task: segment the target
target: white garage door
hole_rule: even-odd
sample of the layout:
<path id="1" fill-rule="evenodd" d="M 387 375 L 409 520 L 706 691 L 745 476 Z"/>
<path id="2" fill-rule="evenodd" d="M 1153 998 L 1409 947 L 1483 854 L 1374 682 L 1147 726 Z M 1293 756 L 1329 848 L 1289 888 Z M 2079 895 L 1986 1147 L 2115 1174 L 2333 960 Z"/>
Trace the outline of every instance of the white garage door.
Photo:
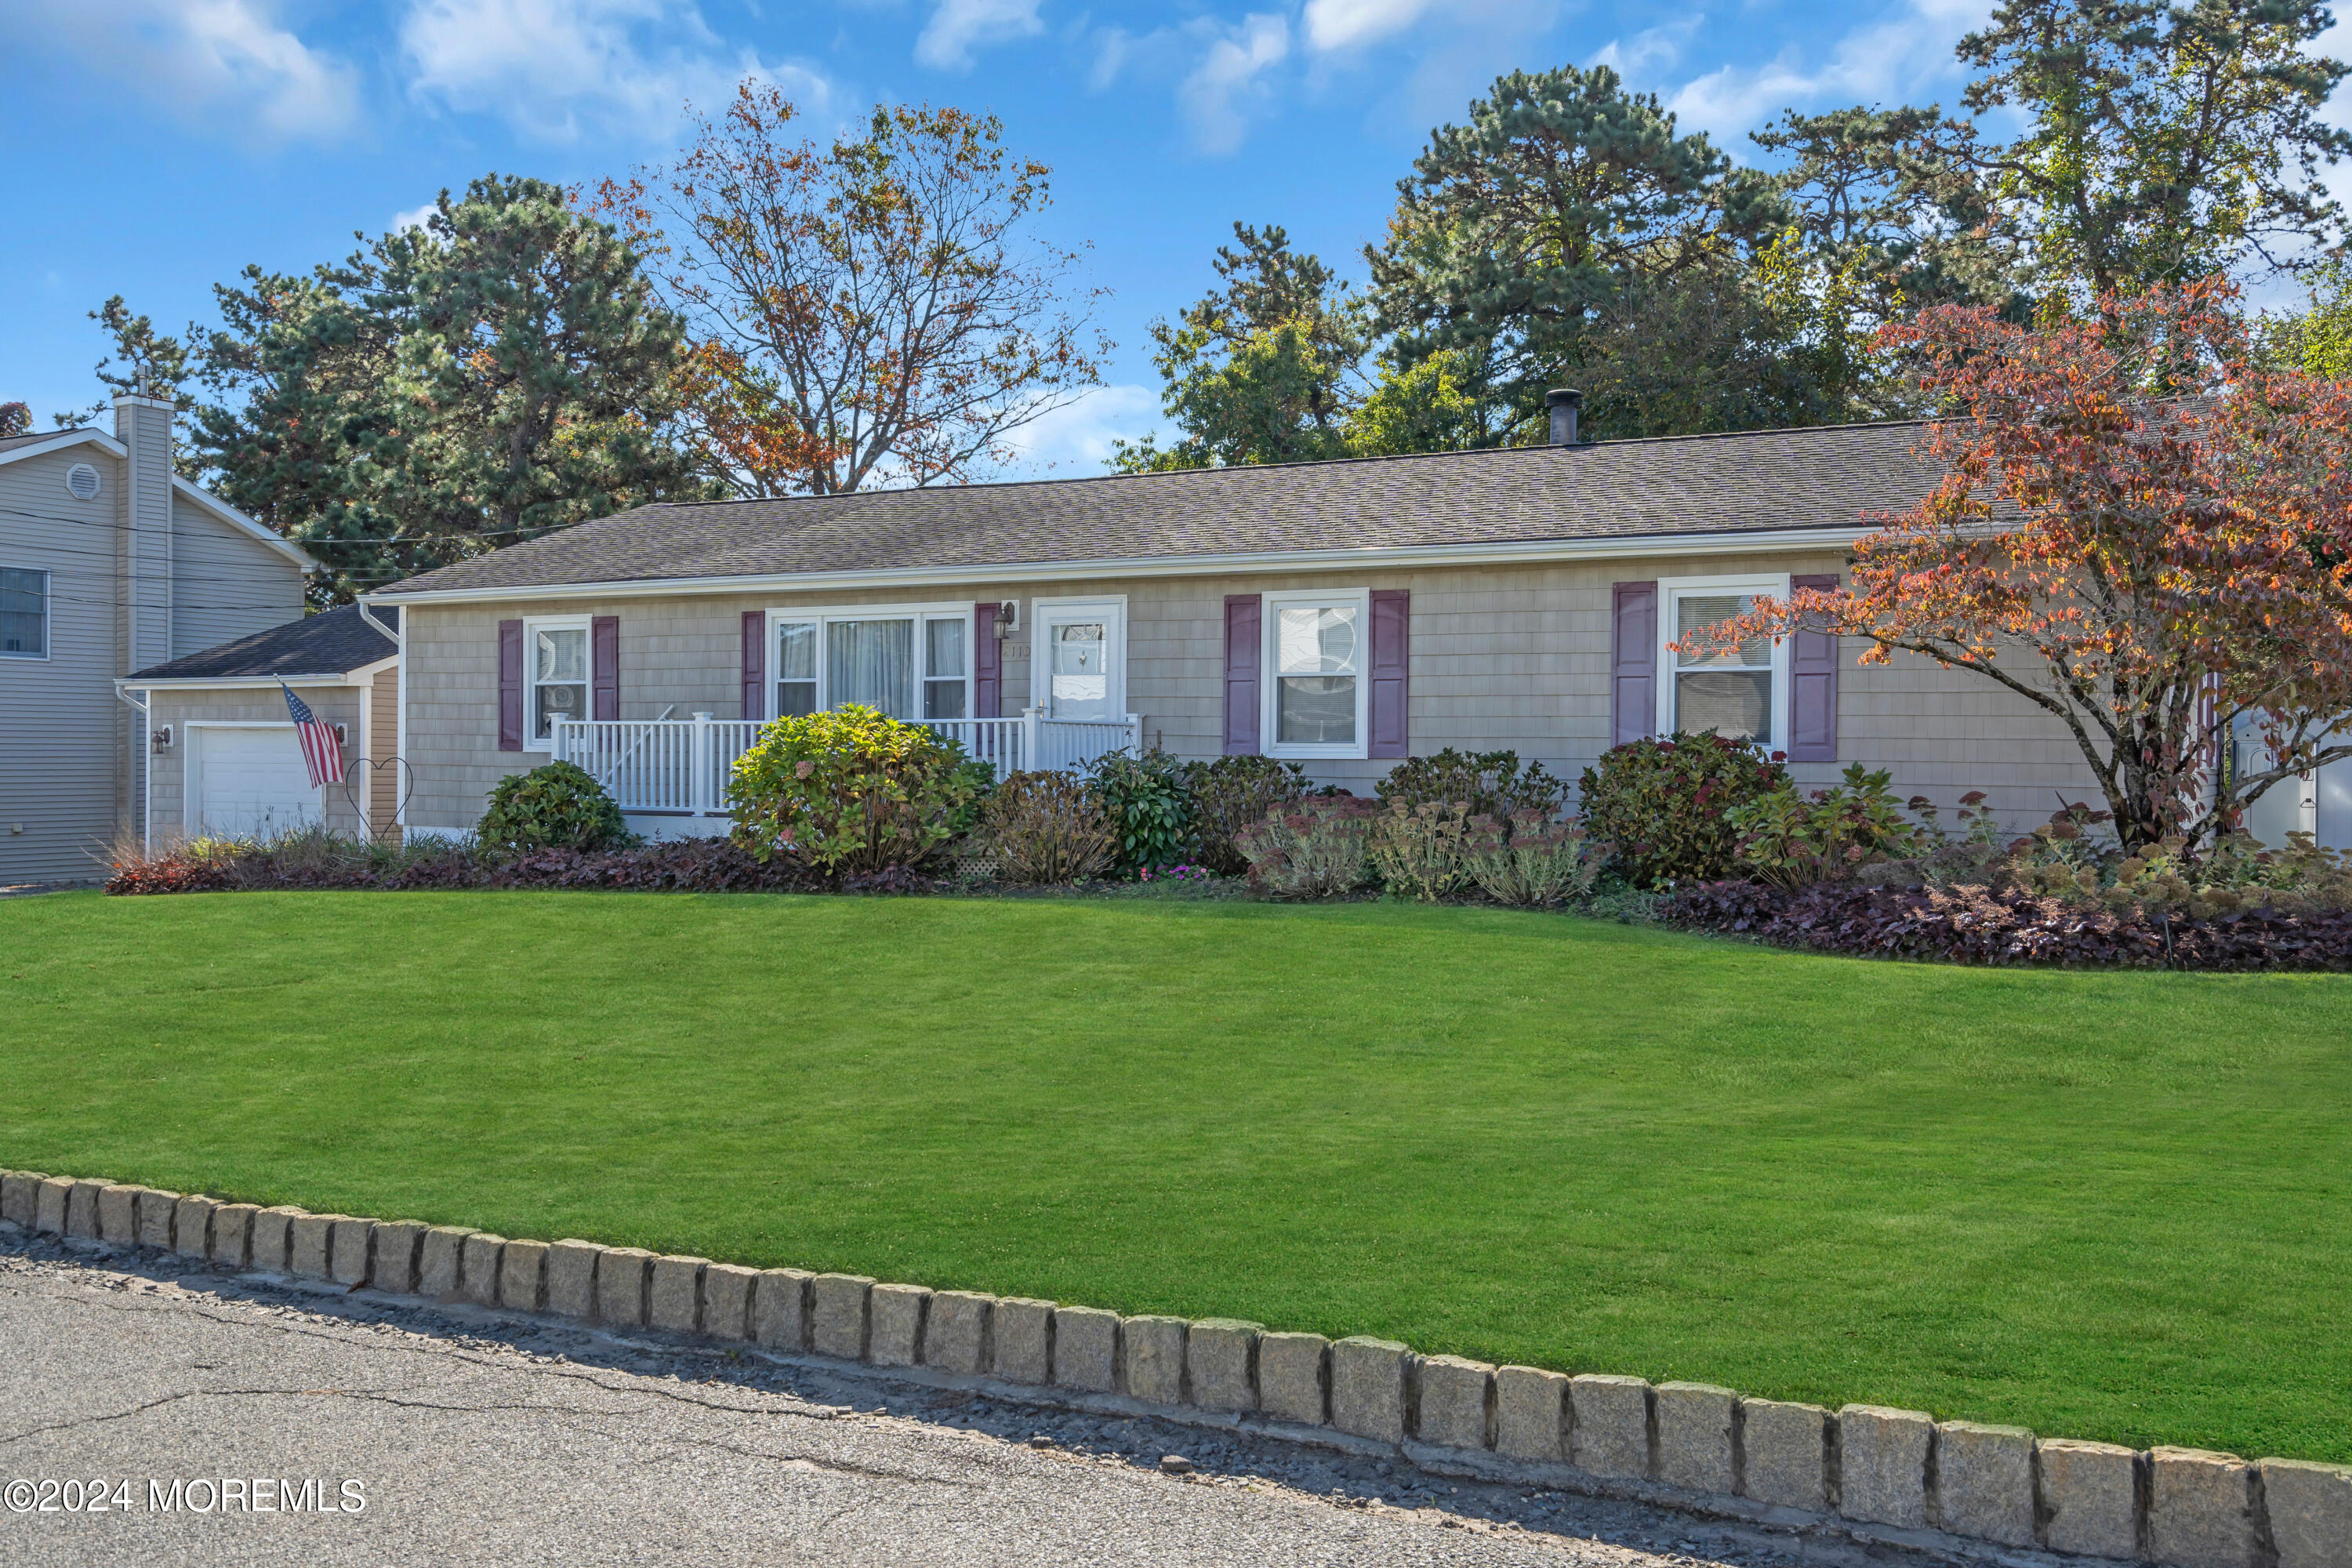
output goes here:
<path id="1" fill-rule="evenodd" d="M 207 833 L 230 837 L 269 836 L 320 818 L 320 791 L 312 786 L 291 724 L 278 726 L 205 728 L 199 731 L 201 801 L 197 817 Z"/>

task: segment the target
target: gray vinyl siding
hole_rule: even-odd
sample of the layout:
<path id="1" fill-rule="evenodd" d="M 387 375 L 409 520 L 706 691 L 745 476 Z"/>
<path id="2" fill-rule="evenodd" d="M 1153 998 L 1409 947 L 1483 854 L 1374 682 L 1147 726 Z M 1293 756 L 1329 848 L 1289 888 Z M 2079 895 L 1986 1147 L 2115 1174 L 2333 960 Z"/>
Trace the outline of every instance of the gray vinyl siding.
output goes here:
<path id="1" fill-rule="evenodd" d="M 283 553 L 181 495 L 173 495 L 172 510 L 173 584 L 169 658 L 177 658 L 301 617 L 305 614 L 304 573 Z"/>
<path id="2" fill-rule="evenodd" d="M 1097 578 L 1010 586 L 978 577 L 953 591 L 894 589 L 788 595 L 710 595 L 409 607 L 407 748 L 416 776 L 408 821 L 443 830 L 470 826 L 498 778 L 544 761 L 545 752 L 497 751 L 497 623 L 502 619 L 568 615 L 619 616 L 621 717 L 650 720 L 672 703 L 678 718 L 701 709 L 725 720 L 740 716 L 740 614 L 749 609 L 1021 600 L 1024 626 L 1003 645 L 1003 714 L 1016 714 L 1030 699 L 1029 629 L 1035 598 L 1127 597 L 1129 709 L 1140 716 L 1146 739 L 1183 758 L 1210 758 L 1221 752 L 1225 595 L 1298 589 L 1405 589 L 1411 592 L 1411 749 L 1417 755 L 1445 748 L 1510 749 L 1572 781 L 1609 746 L 1612 586 L 1617 581 L 1841 571 L 1842 552 L 1466 568 L 1265 574 L 1193 578 Z M 2065 731 L 2049 715 L 1979 678 L 1906 658 L 1891 666 L 1858 666 L 1859 643 L 1841 650 L 1838 763 L 1801 764 L 1791 770 L 1806 786 L 1832 783 L 1848 761 L 1890 769 L 1899 795 L 1925 794 L 1948 811 L 1964 791 L 1984 788 L 2006 820 L 2019 827 L 2049 814 L 2059 792 L 2079 798 L 2090 791 L 2089 775 Z M 1308 762 L 1310 777 L 1368 793 L 1391 761 Z"/>
<path id="3" fill-rule="evenodd" d="M 100 852 L 115 831 L 127 759 L 136 756 L 138 719 L 112 689 L 124 631 L 116 592 L 125 501 L 120 461 L 82 445 L 0 466 L 0 565 L 47 571 L 49 595 L 47 658 L 0 657 L 0 883 L 92 879 L 104 874 Z M 78 462 L 89 462 L 101 472 L 101 493 L 87 502 L 67 489 L 65 473 Z"/>
<path id="4" fill-rule="evenodd" d="M 152 756 L 149 800 L 149 834 L 159 849 L 194 834 L 199 825 L 190 820 L 185 781 L 192 747 L 202 743 L 192 736 L 190 723 L 258 723 L 290 727 L 289 708 L 277 688 L 251 689 L 155 690 L 152 700 L 152 723 L 173 726 L 173 744 Z M 356 757 L 365 689 L 296 682 L 293 689 L 322 721 L 348 725 L 347 762 Z M 347 787 L 329 784 L 323 795 L 323 821 L 331 829 L 354 835 L 362 829 L 358 805 L 365 792 L 361 767 L 352 766 Z M 289 727 L 288 745 L 294 745 Z"/>

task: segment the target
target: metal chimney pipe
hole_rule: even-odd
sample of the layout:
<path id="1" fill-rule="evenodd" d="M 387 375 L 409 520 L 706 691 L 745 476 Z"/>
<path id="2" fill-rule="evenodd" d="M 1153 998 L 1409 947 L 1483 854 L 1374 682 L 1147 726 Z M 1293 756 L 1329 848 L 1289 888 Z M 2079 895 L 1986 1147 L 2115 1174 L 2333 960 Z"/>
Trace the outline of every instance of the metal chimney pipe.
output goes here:
<path id="1" fill-rule="evenodd" d="M 1546 392 L 1546 403 L 1549 418 L 1549 444 L 1557 447 L 1577 445 L 1579 437 L 1579 420 L 1583 393 L 1579 389 L 1560 388 Z"/>

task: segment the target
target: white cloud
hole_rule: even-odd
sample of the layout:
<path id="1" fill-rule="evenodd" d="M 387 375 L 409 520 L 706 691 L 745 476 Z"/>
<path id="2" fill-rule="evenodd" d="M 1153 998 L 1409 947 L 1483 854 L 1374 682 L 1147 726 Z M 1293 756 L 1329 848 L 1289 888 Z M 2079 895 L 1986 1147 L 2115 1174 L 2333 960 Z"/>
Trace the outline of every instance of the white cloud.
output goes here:
<path id="1" fill-rule="evenodd" d="M 423 228 L 437 209 L 437 201 L 429 201 L 416 207 L 395 214 L 391 223 L 391 231 L 395 233 L 413 228 Z"/>
<path id="2" fill-rule="evenodd" d="M 116 5 L 61 4 L 0 6 L 0 35 L 71 53 L 86 67 L 126 84 L 139 99 L 184 120 L 210 124 L 246 138 L 272 142 L 334 139 L 353 127 L 359 109 L 356 78 L 351 66 L 331 54 L 311 47 L 275 20 L 269 0 L 130 0 Z"/>
<path id="3" fill-rule="evenodd" d="M 746 76 L 772 81 L 804 109 L 822 110 L 830 101 L 830 83 L 803 66 L 764 64 L 748 51 L 730 60 L 690 0 L 415 0 L 400 28 L 400 47 L 410 71 L 409 91 L 458 111 L 497 114 L 528 135 L 551 142 L 572 142 L 590 129 L 658 139 L 680 123 L 687 102 L 715 110 Z"/>
<path id="4" fill-rule="evenodd" d="M 1287 23 L 1280 16 L 1251 14 L 1235 28 L 1221 31 L 1178 89 L 1178 100 L 1202 152 L 1227 154 L 1238 149 L 1246 134 L 1250 109 L 1268 91 L 1263 75 L 1288 58 L 1290 39 Z"/>
<path id="5" fill-rule="evenodd" d="M 1942 83 L 1958 78 L 1953 48 L 1961 36 L 1982 24 L 1991 13 L 1987 0 L 1912 0 L 1901 14 L 1849 32 L 1835 43 L 1825 60 L 1810 66 L 1793 47 L 1760 66 L 1727 66 L 1687 83 L 1666 100 L 1684 130 L 1700 129 L 1726 142 L 1759 126 L 1785 108 L 1807 109 L 1833 103 L 1889 103 L 1933 94 Z"/>
<path id="6" fill-rule="evenodd" d="M 937 69 L 967 71 L 974 65 L 973 48 L 1037 35 L 1044 29 L 1037 14 L 1038 0 L 942 0 L 918 38 L 913 53 L 916 62 Z"/>
<path id="7" fill-rule="evenodd" d="M 1635 80 L 1650 79 L 1660 70 L 1669 68 L 1680 59 L 1684 47 L 1704 23 L 1705 15 L 1694 12 L 1676 21 L 1646 29 L 1627 39 L 1612 40 L 1592 57 L 1591 65 L 1610 67 L 1625 79 Z"/>
<path id="8" fill-rule="evenodd" d="M 1100 473 L 1110 457 L 1114 439 L 1136 440 L 1166 428 L 1158 391 L 1141 385 L 1119 384 L 1099 387 L 1071 403 L 1049 412 L 1014 434 L 1011 443 L 1018 453 L 1013 468 L 1038 470 L 1057 470 L 1071 474 Z"/>
<path id="9" fill-rule="evenodd" d="M 1434 0 L 1307 0 L 1302 18 L 1307 43 L 1318 51 L 1335 51 L 1374 42 L 1407 30 L 1433 7 Z"/>

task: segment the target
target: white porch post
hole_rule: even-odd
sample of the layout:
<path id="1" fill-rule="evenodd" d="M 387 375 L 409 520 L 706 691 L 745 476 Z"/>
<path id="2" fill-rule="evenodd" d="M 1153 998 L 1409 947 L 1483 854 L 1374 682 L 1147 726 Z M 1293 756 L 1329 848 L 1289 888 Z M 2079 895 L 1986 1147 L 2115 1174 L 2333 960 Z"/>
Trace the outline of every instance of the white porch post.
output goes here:
<path id="1" fill-rule="evenodd" d="M 709 711 L 694 711 L 692 717 L 693 722 L 690 760 L 691 774 L 690 795 L 693 810 L 698 815 L 709 815 L 714 810 L 712 779 L 714 772 L 714 742 L 710 722 L 712 716 Z"/>
<path id="2" fill-rule="evenodd" d="M 1022 711 L 1022 749 L 1016 771 L 1034 771 L 1044 766 L 1041 746 L 1043 710 L 1036 705 L 1024 706 Z"/>
<path id="3" fill-rule="evenodd" d="M 1129 713 L 1124 716 L 1128 733 L 1126 744 L 1139 760 L 1143 755 L 1142 732 L 1139 714 Z"/>

